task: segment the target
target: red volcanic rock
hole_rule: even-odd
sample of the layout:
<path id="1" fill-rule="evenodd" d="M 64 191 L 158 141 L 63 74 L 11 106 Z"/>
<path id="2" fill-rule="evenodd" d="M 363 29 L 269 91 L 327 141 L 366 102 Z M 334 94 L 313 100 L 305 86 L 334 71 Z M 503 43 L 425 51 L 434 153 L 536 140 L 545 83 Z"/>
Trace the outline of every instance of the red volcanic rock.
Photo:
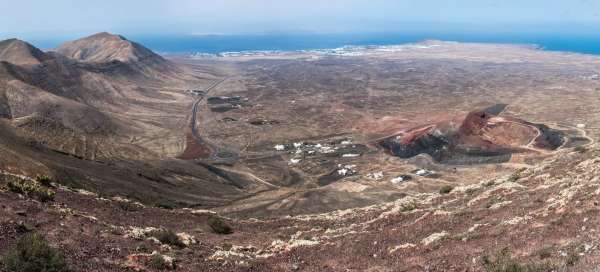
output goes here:
<path id="1" fill-rule="evenodd" d="M 552 150 L 557 148 L 562 144 L 563 140 L 560 132 L 551 129 L 541 124 L 535 124 L 516 118 L 506 118 L 497 116 L 496 112 L 488 110 L 492 108 L 499 109 L 495 106 L 487 109 L 472 111 L 462 117 L 447 120 L 433 124 L 424 125 L 380 141 L 379 144 L 395 155 L 404 158 L 409 158 L 421 154 L 428 154 L 438 162 L 472 162 L 505 161 L 509 159 L 511 154 L 518 152 L 533 151 L 540 149 Z"/>
<path id="2" fill-rule="evenodd" d="M 485 128 L 488 123 L 488 120 L 493 116 L 488 114 L 484 111 L 474 111 L 467 114 L 462 123 L 458 131 L 460 135 L 474 135 L 479 134 L 482 129 Z"/>

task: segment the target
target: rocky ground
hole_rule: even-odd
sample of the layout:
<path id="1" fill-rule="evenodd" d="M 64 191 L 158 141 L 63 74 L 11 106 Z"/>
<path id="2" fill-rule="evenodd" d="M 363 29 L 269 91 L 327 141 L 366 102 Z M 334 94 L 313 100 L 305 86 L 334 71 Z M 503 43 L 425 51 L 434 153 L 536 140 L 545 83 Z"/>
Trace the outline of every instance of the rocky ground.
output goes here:
<path id="1" fill-rule="evenodd" d="M 567 150 L 535 167 L 520 170 L 508 176 L 435 192 L 408 196 L 389 203 L 327 213 L 282 217 L 270 219 L 225 220 L 233 229 L 233 234 L 217 234 L 207 225 L 207 220 L 217 215 L 205 210 L 152 208 L 120 198 L 105 199 L 89 192 L 74 190 L 57 185 L 55 201 L 43 203 L 8 190 L 6 183 L 19 178 L 4 173 L 0 195 L 0 251 L 4 251 L 26 232 L 40 232 L 56 247 L 63 251 L 73 268 L 83 271 L 154 270 L 146 266 L 151 254 L 164 255 L 176 271 L 481 271 L 490 270 L 491 265 L 503 262 L 534 267 L 540 271 L 596 271 L 599 261 L 598 240 L 600 177 L 600 146 L 595 145 L 575 150 Z M 163 244 L 152 237 L 153 230 L 162 228 L 174 231 L 185 245 L 177 246 Z"/>

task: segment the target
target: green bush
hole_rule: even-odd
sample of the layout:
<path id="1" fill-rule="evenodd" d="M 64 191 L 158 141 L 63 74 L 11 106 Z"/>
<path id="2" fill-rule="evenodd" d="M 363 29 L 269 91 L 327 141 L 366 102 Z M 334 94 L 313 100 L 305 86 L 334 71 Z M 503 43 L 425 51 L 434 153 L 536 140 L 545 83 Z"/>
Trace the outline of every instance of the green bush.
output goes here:
<path id="1" fill-rule="evenodd" d="M 165 260 L 163 256 L 159 254 L 153 254 L 151 258 L 148 265 L 151 268 L 156 269 L 162 271 L 162 270 L 166 270 L 170 268 L 168 264 Z"/>
<path id="2" fill-rule="evenodd" d="M 17 223 L 16 228 L 17 233 L 24 234 L 32 231 L 34 228 L 30 225 L 24 222 L 21 221 Z"/>
<path id="3" fill-rule="evenodd" d="M 158 208 L 166 209 L 171 210 L 175 209 L 176 206 L 177 205 L 169 201 L 165 200 L 162 200 L 158 202 L 153 205 Z"/>
<path id="4" fill-rule="evenodd" d="M 410 201 L 410 202 L 402 204 L 401 207 L 400 211 L 403 212 L 409 212 L 415 210 L 417 207 L 417 203 L 414 201 Z"/>
<path id="5" fill-rule="evenodd" d="M 522 176 L 521 177 L 522 173 L 527 169 L 525 168 L 522 168 L 518 169 L 509 176 L 508 181 L 511 182 L 515 182 L 519 180 Z"/>
<path id="6" fill-rule="evenodd" d="M 138 204 L 126 201 L 119 201 L 118 200 L 117 205 L 121 210 L 129 212 L 136 212 L 142 210 L 142 207 L 139 205 Z"/>
<path id="7" fill-rule="evenodd" d="M 158 239 L 161 243 L 179 247 L 182 248 L 187 246 L 182 242 L 174 231 L 165 229 L 161 229 L 159 230 L 153 231 L 149 233 L 149 236 L 156 237 L 154 238 Z"/>
<path id="8" fill-rule="evenodd" d="M 229 234 L 233 233 L 233 231 L 232 227 L 228 224 L 221 218 L 217 216 L 213 215 L 212 215 L 208 218 L 207 222 L 209 226 L 215 233 L 220 234 Z"/>
<path id="9" fill-rule="evenodd" d="M 36 181 L 42 185 L 43 186 L 48 187 L 52 187 L 52 183 L 55 182 L 52 178 L 46 175 L 36 176 Z"/>
<path id="10" fill-rule="evenodd" d="M 534 255 L 538 256 L 539 258 L 543 260 L 552 257 L 552 251 L 555 250 L 551 247 L 544 247 L 534 252 Z"/>
<path id="11" fill-rule="evenodd" d="M 549 264 L 522 264 L 518 262 L 512 258 L 508 249 L 504 249 L 497 254 L 494 259 L 487 256 L 483 256 L 483 264 L 485 271 L 490 272 L 547 272 L 554 271 L 555 268 Z"/>
<path id="12" fill-rule="evenodd" d="M 501 203 L 502 201 L 502 199 L 500 197 L 496 196 L 492 197 L 491 197 L 486 204 L 485 207 L 489 209 L 490 208 L 494 205 L 498 203 Z"/>
<path id="13" fill-rule="evenodd" d="M 583 246 L 571 246 L 566 250 L 567 255 L 565 257 L 565 262 L 564 262 L 566 266 L 574 266 L 580 259 L 580 255 L 578 254 L 584 252 L 584 250 Z"/>
<path id="14" fill-rule="evenodd" d="M 447 194 L 451 192 L 454 188 L 451 186 L 449 185 L 445 185 L 441 187 L 439 191 L 440 194 Z"/>
<path id="15" fill-rule="evenodd" d="M 3 256 L 2 261 L 7 271 L 16 272 L 57 272 L 70 271 L 70 270 L 62 254 L 58 251 L 50 246 L 47 242 L 40 234 L 30 233 L 19 239 L 15 245 Z"/>
<path id="16" fill-rule="evenodd" d="M 40 186 L 39 183 L 29 180 L 21 179 L 16 180 L 12 180 L 8 182 L 8 189 L 13 192 L 17 193 L 22 194 L 28 197 L 37 199 L 42 202 L 53 201 L 55 196 L 55 192 L 47 188 Z"/>

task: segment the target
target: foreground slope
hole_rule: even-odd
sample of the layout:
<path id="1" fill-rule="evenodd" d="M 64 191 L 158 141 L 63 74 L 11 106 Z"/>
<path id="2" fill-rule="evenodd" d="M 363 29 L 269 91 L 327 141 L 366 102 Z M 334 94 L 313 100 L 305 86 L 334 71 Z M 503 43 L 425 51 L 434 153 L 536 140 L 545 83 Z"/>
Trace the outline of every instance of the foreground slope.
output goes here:
<path id="1" fill-rule="evenodd" d="M 152 269 L 147 262 L 150 252 L 173 258 L 179 271 L 433 271 L 484 271 L 503 264 L 518 268 L 528 266 L 536 271 L 593 271 L 600 260 L 597 227 L 600 222 L 598 199 L 600 192 L 600 147 L 595 145 L 578 151 L 566 151 L 536 167 L 521 170 L 509 176 L 455 188 L 449 193 L 430 193 L 408 196 L 386 204 L 326 213 L 265 220 L 226 220 L 235 229 L 231 235 L 216 235 L 207 224 L 211 211 L 186 209 L 166 210 L 146 207 L 120 199 L 106 200 L 88 192 L 59 188 L 55 203 L 41 203 L 18 195 L 5 189 L 0 190 L 3 205 L 0 211 L 0 251 L 23 234 L 23 225 L 46 236 L 53 245 L 63 250 L 73 267 L 87 271 L 101 271 L 133 269 Z M 181 248 L 152 241 L 152 229 L 161 227 L 175 231 L 187 245 Z M 2 186 L 15 177 L 3 174 Z M 68 232 L 70 239 L 63 239 Z"/>

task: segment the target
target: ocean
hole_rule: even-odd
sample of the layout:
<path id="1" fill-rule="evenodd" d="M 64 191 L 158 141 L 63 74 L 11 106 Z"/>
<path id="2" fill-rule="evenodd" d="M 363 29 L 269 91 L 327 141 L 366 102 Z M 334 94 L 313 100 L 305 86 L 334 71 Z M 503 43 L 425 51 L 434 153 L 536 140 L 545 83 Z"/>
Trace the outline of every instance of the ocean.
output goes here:
<path id="1" fill-rule="evenodd" d="M 157 52 L 167 54 L 208 53 L 212 54 L 226 52 L 257 51 L 288 51 L 338 48 L 347 45 L 363 46 L 368 45 L 394 45 L 419 42 L 425 40 L 437 40 L 463 42 L 500 43 L 535 45 L 545 50 L 570 52 L 600 55 L 600 36 L 587 35 L 535 34 L 495 34 L 431 33 L 353 33 L 351 34 L 273 34 L 251 35 L 136 35 L 126 36 L 131 40 L 136 41 Z M 47 49 L 57 46 L 62 40 L 58 39 L 32 40 L 34 45 Z"/>

